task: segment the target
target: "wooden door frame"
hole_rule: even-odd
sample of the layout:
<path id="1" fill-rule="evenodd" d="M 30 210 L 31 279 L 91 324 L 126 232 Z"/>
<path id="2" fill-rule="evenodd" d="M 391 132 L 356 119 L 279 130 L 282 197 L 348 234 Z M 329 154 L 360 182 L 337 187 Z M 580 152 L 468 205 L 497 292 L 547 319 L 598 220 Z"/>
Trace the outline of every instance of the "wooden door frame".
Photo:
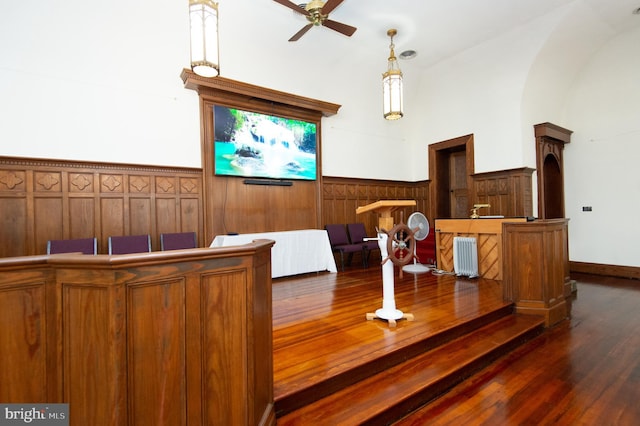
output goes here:
<path id="1" fill-rule="evenodd" d="M 439 159 L 439 154 L 464 149 L 466 158 L 466 170 L 468 194 L 468 207 L 470 210 L 475 196 L 475 189 L 473 185 L 474 163 L 474 139 L 473 134 L 469 134 L 429 145 L 429 178 L 430 182 L 429 189 L 429 197 L 430 201 L 429 210 L 429 217 L 435 219 L 440 218 L 438 213 L 441 209 L 438 192 L 443 183 L 439 178 L 439 172 L 444 166 Z"/>

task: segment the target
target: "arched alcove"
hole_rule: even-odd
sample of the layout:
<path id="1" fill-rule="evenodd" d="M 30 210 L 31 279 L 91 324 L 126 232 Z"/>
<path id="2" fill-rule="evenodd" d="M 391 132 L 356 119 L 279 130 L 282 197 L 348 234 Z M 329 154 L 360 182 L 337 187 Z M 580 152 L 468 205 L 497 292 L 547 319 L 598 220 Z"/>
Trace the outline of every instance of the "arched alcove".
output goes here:
<path id="1" fill-rule="evenodd" d="M 565 144 L 570 142 L 571 131 L 550 123 L 542 123 L 534 126 L 536 141 L 536 157 L 538 182 L 538 217 L 542 219 L 561 218 L 565 217 L 564 204 L 563 150 Z"/>
<path id="2" fill-rule="evenodd" d="M 563 195 L 564 191 L 560 191 L 563 187 L 563 177 L 561 169 L 557 159 L 554 155 L 549 154 L 545 157 L 542 172 L 545 187 L 544 190 L 544 194 L 545 218 L 547 219 L 564 217 L 564 204 Z"/>

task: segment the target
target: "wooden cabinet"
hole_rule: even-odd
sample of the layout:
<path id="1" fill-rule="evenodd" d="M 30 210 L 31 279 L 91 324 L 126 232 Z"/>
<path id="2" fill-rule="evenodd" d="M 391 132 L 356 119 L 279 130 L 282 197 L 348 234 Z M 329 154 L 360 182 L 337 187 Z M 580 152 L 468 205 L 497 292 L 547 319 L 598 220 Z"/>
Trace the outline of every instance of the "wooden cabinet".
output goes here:
<path id="1" fill-rule="evenodd" d="M 230 248 L 208 248 L 110 256 L 61 255 L 0 259 L 0 316 L 3 328 L 0 349 L 3 365 L 0 373 L 0 399 L 4 402 L 69 402 L 71 425 L 145 425 L 276 424 L 273 399 L 272 333 L 270 252 L 274 241 L 262 240 L 248 245 Z"/>

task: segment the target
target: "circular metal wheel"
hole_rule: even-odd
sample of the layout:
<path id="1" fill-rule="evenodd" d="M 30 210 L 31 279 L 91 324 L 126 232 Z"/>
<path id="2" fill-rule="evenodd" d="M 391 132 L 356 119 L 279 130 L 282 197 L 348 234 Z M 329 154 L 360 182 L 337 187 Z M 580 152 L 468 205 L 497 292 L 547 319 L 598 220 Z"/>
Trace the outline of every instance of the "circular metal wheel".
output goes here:
<path id="1" fill-rule="evenodd" d="M 408 226 L 403 223 L 399 223 L 389 233 L 389 237 L 387 241 L 387 247 L 388 257 L 394 265 L 403 266 L 409 263 L 414 257 L 413 253 L 414 243 L 415 245 L 414 233 Z"/>

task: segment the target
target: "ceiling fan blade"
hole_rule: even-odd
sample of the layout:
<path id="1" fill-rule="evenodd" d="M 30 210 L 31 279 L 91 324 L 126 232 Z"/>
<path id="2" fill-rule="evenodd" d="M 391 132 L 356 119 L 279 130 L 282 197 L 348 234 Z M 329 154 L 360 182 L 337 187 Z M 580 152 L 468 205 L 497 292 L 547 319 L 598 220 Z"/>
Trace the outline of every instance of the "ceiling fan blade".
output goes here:
<path id="1" fill-rule="evenodd" d="M 308 16 L 310 15 L 309 11 L 299 6 L 288 0 L 273 0 L 276 2 L 291 9 L 296 12 Z"/>
<path id="2" fill-rule="evenodd" d="M 343 2 L 343 0 L 328 0 L 323 7 L 322 6 L 321 12 L 323 15 L 327 15 Z"/>
<path id="3" fill-rule="evenodd" d="M 300 30 L 293 36 L 287 41 L 292 42 L 299 40 L 297 39 L 299 39 L 308 31 L 313 27 L 313 24 L 309 24 L 305 26 Z"/>
<path id="4" fill-rule="evenodd" d="M 324 21 L 323 20 L 322 25 L 341 33 L 347 36 L 353 35 L 358 28 L 351 26 L 335 21 L 328 19 Z"/>

